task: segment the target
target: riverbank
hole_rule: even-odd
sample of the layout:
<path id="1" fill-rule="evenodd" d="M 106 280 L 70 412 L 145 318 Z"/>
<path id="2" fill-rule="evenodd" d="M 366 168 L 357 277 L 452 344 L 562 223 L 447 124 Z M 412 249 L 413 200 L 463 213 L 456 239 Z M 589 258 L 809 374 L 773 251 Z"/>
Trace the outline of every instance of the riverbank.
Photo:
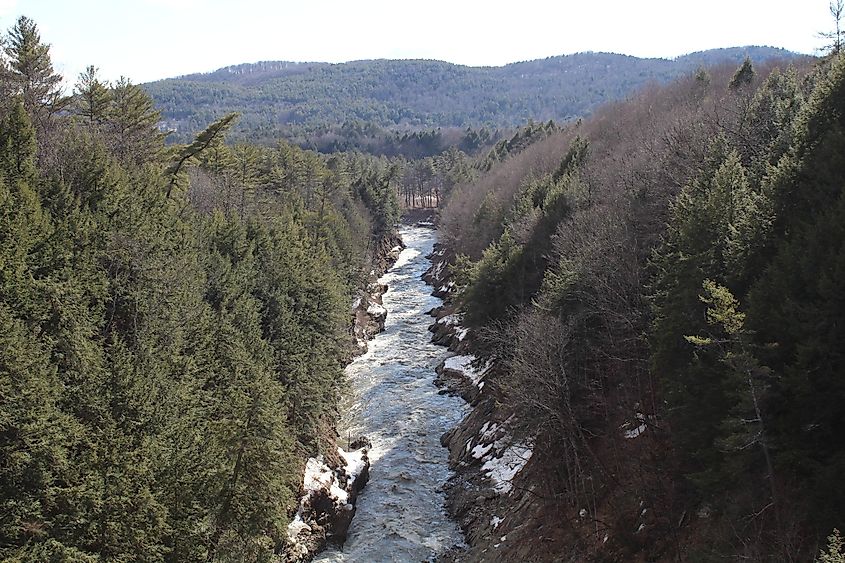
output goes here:
<path id="1" fill-rule="evenodd" d="M 281 558 L 287 563 L 299 563 L 311 560 L 329 545 L 342 545 L 346 540 L 349 527 L 355 514 L 358 496 L 369 480 L 370 458 L 369 452 L 370 444 L 365 436 L 341 440 L 336 427 L 328 425 L 322 432 L 327 445 L 323 454 L 307 459 L 303 468 L 302 489 L 296 512 L 288 527 L 288 542 Z M 384 329 L 387 312 L 382 305 L 382 296 L 389 288 L 378 280 L 397 260 L 403 248 L 401 238 L 396 234 L 379 240 L 374 247 L 369 275 L 353 300 L 351 314 L 349 364 L 368 350 L 368 342 Z"/>
<path id="2" fill-rule="evenodd" d="M 507 407 L 497 382 L 499 375 L 496 362 L 481 362 L 474 354 L 474 334 L 461 324 L 462 315 L 453 298 L 456 290 L 448 266 L 455 261 L 446 248 L 438 246 L 431 255 L 431 266 L 424 276 L 433 289 L 433 293 L 445 299 L 443 305 L 431 311 L 434 321 L 429 328 L 432 341 L 447 348 L 452 354 L 437 367 L 437 382 L 443 393 L 461 397 L 471 408 L 469 414 L 442 435 L 441 443 L 449 452 L 449 464 L 454 473 L 445 486 L 447 510 L 460 525 L 467 542 L 466 548 L 444 554 L 438 559 L 438 563 L 497 561 L 534 561 L 541 552 L 551 553 L 557 549 L 553 522 L 559 515 L 540 514 L 536 500 L 539 491 L 530 483 L 534 455 L 532 439 L 517 428 L 512 414 Z"/>

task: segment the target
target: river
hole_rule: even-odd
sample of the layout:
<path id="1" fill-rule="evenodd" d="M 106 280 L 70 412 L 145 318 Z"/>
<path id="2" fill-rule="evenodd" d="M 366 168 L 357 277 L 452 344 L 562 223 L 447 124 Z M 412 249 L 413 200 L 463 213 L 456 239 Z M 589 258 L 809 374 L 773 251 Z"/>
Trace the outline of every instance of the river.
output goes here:
<path id="1" fill-rule="evenodd" d="M 425 313 L 442 302 L 430 295 L 431 289 L 420 278 L 430 264 L 426 257 L 431 252 L 436 239 L 436 231 L 422 227 L 402 227 L 400 234 L 406 247 L 394 265 L 379 281 L 390 286 L 382 300 L 387 312 L 385 330 L 370 341 L 368 352 L 351 363 L 346 371 L 351 391 L 345 403 L 345 415 L 340 427 L 342 436 L 366 436 L 372 441 L 370 480 L 358 499 L 357 510 L 342 550 L 333 549 L 322 553 L 314 560 L 325 562 L 428 562 L 454 545 L 464 545 L 459 527 L 445 513 L 443 486 L 451 474 L 448 468 L 448 452 L 439 443 L 441 434 L 458 423 L 469 410 L 462 398 L 440 395 L 434 384 L 435 368 L 448 354 L 445 348 L 432 344 L 427 328 L 433 319 Z"/>

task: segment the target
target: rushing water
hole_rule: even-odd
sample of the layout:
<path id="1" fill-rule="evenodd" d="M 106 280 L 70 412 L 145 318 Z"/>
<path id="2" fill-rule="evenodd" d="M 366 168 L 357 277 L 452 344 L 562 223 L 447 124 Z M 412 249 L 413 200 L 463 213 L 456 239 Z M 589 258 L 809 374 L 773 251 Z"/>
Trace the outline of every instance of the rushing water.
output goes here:
<path id="1" fill-rule="evenodd" d="M 357 511 L 342 550 L 326 551 L 316 561 L 381 562 L 385 561 L 416 562 L 429 560 L 464 540 L 457 526 L 445 513 L 442 487 L 449 476 L 447 450 L 440 445 L 439 439 L 442 433 L 458 423 L 466 413 L 466 405 L 460 398 L 440 395 L 434 384 L 435 366 L 447 356 L 445 348 L 431 344 L 427 328 L 433 319 L 424 313 L 442 302 L 430 295 L 431 289 L 420 278 L 430 264 L 425 257 L 431 252 L 436 238 L 434 230 L 418 227 L 403 227 L 400 232 L 405 246 L 395 265 L 380 279 L 390 287 L 382 300 L 387 312 L 385 331 L 369 343 L 369 352 L 346 367 L 351 392 L 342 429 L 353 438 L 364 434 L 372 441 L 370 480 L 358 500 Z"/>

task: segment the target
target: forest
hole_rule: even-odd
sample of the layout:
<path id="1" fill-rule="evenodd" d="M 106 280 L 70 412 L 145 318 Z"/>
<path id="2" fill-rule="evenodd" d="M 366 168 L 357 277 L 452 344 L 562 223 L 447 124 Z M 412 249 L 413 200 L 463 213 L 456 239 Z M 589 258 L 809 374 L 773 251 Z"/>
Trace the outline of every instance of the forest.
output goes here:
<path id="1" fill-rule="evenodd" d="M 454 309 L 473 336 L 457 346 L 490 367 L 474 407 L 485 418 L 465 419 L 462 437 L 483 434 L 480 421 L 504 421 L 513 427 L 513 443 L 533 443 L 534 456 L 514 485 L 521 491 L 507 501 L 489 501 L 486 516 L 476 517 L 472 476 L 480 464 L 460 442 L 450 448 L 461 479 L 451 507 L 472 537 L 494 538 L 471 546 L 468 560 L 483 559 L 482 550 L 498 547 L 501 560 L 562 560 L 809 561 L 818 555 L 830 533 L 843 526 L 845 499 L 840 481 L 845 469 L 843 360 L 845 257 L 845 60 L 837 49 L 815 61 L 751 63 L 703 68 L 665 86 L 650 86 L 628 101 L 603 106 L 586 119 L 566 125 L 497 163 L 476 181 L 456 187 L 441 211 L 441 238 L 457 293 L 452 297 Z M 519 527 L 500 526 L 502 512 L 516 514 Z M 501 551 L 499 535 L 507 535 L 512 551 Z M 563 523 L 561 528 L 547 532 L 549 517 Z M 547 543 L 533 541 L 542 532 Z"/>
<path id="2" fill-rule="evenodd" d="M 668 60 L 587 53 L 492 68 L 461 67 L 435 61 L 364 61 L 342 64 L 264 62 L 139 86 L 124 78 L 109 83 L 90 65 L 67 94 L 34 21 L 22 16 L 3 36 L 0 57 L 0 561 L 281 561 L 302 488 L 305 460 L 335 449 L 345 367 L 357 351 L 350 307 L 393 242 L 403 210 L 437 208 L 442 309 L 466 329 L 451 346 L 487 367 L 468 416 L 445 443 L 457 476 L 449 486 L 448 508 L 466 534 L 465 561 L 843 561 L 840 531 L 845 525 L 845 409 L 845 324 L 845 61 L 838 32 L 824 57 L 802 57 L 773 48 L 724 49 Z M 508 426 L 513 443 L 530 444 L 533 454 L 505 493 L 490 494 L 470 442 L 450 442 L 456 435 L 485 433 L 493 419 Z"/>
<path id="3" fill-rule="evenodd" d="M 222 142 L 237 117 L 233 113 L 211 123 L 188 144 L 165 145 L 158 111 L 144 89 L 125 80 L 110 85 L 99 80 L 93 66 L 80 76 L 72 96 L 65 96 L 35 23 L 23 17 L 8 31 L 0 72 L 0 474 L 0 559 L 7 561 L 268 561 L 286 540 L 286 526 L 301 486 L 302 465 L 331 439 L 344 365 L 351 353 L 349 302 L 368 271 L 379 240 L 391 234 L 398 211 L 395 192 L 387 183 L 384 163 L 360 154 L 327 158 L 283 143 L 274 148 Z"/>
<path id="4" fill-rule="evenodd" d="M 603 103 L 622 99 L 651 82 L 665 83 L 700 67 L 727 61 L 739 64 L 747 55 L 760 62 L 770 59 L 797 57 L 794 53 L 770 47 L 744 47 L 697 52 L 674 59 L 646 59 L 607 53 L 582 53 L 510 64 L 502 67 L 467 67 L 439 61 L 419 60 L 388 60 L 358 61 L 340 64 L 267 62 L 226 67 L 207 74 L 196 74 L 143 85 L 161 111 L 164 125 L 174 131 L 173 138 L 182 141 L 224 112 L 241 111 L 241 123 L 232 132 L 232 139 L 273 144 L 279 137 L 323 152 L 356 149 L 390 155 L 434 156 L 429 143 L 417 143 L 410 149 L 401 140 L 403 136 L 421 132 L 438 133 L 447 139 L 437 144 L 439 153 L 449 144 L 464 143 L 464 152 L 473 150 L 473 137 L 525 125 L 529 121 L 564 121 L 588 114 Z"/>

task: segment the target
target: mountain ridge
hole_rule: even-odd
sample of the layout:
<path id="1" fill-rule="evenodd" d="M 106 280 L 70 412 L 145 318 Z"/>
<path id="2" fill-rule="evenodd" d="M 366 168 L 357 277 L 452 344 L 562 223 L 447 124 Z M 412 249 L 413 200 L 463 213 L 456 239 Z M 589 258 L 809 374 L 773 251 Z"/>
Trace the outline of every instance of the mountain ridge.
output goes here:
<path id="1" fill-rule="evenodd" d="M 779 53 L 787 57 L 808 56 L 775 46 L 763 45 L 748 45 L 743 46 L 709 49 L 687 53 L 673 57 L 643 57 L 610 51 L 597 51 L 587 50 L 532 59 L 519 60 L 497 65 L 476 65 L 457 63 L 441 59 L 420 57 L 400 58 L 380 57 L 369 59 L 354 59 L 338 62 L 320 61 L 262 60 L 249 63 L 240 63 L 228 65 L 204 72 L 196 72 L 164 78 L 148 82 L 148 84 L 169 80 L 182 80 L 208 78 L 225 72 L 236 75 L 243 74 L 239 70 L 271 65 L 285 65 L 285 68 L 297 67 L 338 66 L 350 64 L 380 61 L 411 62 L 436 62 L 461 67 L 479 69 L 501 69 L 522 64 L 585 55 L 608 55 L 634 59 L 672 62 L 696 57 L 700 55 L 707 55 L 719 53 L 724 53 L 735 60 L 741 52 L 740 62 L 750 49 L 770 52 L 770 56 Z"/>
<path id="2" fill-rule="evenodd" d="M 603 102 L 622 99 L 650 82 L 664 83 L 702 67 L 725 63 L 738 64 L 748 55 L 757 65 L 772 59 L 791 59 L 803 56 L 780 48 L 747 46 L 695 52 L 672 59 L 644 58 L 612 53 L 585 52 L 510 63 L 499 67 L 476 67 L 425 59 L 373 59 L 341 63 L 269 61 L 226 66 L 208 73 L 197 73 L 144 84 L 161 111 L 165 126 L 175 131 L 174 139 L 188 138 L 203 125 L 230 111 L 241 111 L 241 123 L 232 135 L 259 139 L 269 142 L 299 134 L 323 134 L 343 124 L 365 124 L 388 130 L 417 131 L 429 129 L 479 127 L 510 128 L 532 121 L 563 121 L 587 115 Z"/>

